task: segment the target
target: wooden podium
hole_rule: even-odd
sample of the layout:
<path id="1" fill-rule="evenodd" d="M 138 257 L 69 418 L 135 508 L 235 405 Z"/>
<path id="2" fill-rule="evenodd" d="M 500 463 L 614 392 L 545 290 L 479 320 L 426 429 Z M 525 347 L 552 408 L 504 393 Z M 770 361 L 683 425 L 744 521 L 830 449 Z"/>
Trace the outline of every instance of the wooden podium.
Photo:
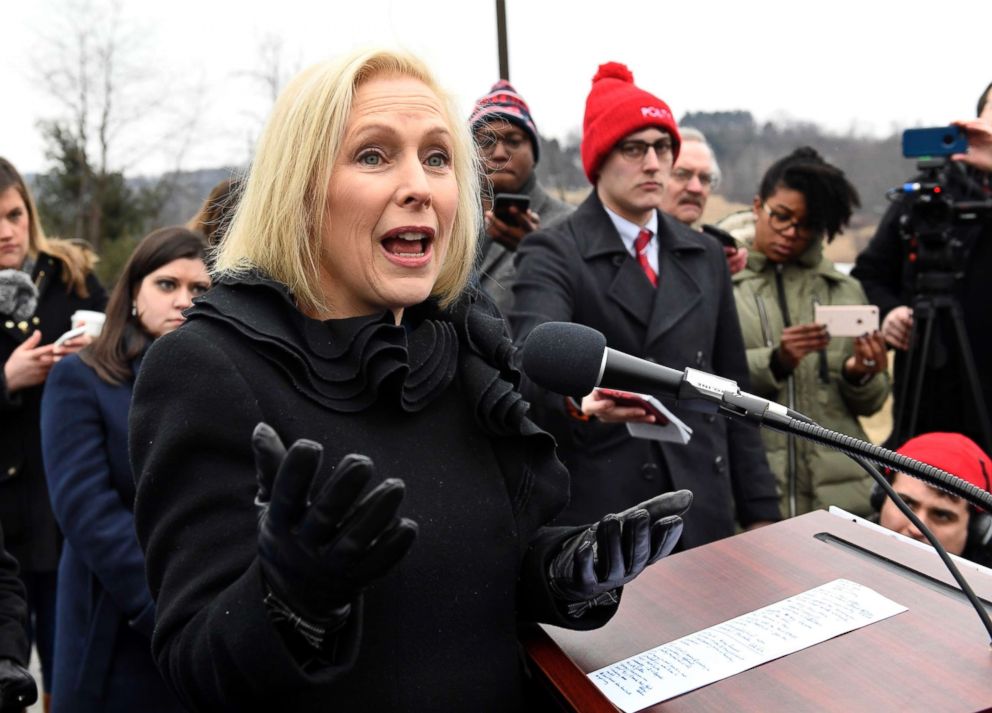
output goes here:
<path id="1" fill-rule="evenodd" d="M 906 607 L 908 611 L 676 697 L 646 710 L 667 712 L 796 711 L 992 711 L 992 650 L 987 631 L 936 555 L 824 512 L 819 511 L 668 557 L 657 563 L 625 588 L 618 614 L 603 629 L 578 633 L 550 626 L 530 627 L 522 635 L 535 671 L 546 678 L 566 704 L 578 712 L 618 711 L 594 686 L 585 674 L 662 644 L 760 608 L 838 578 L 846 578 L 869 587 Z M 978 595 L 992 611 L 992 575 L 960 568 Z"/>

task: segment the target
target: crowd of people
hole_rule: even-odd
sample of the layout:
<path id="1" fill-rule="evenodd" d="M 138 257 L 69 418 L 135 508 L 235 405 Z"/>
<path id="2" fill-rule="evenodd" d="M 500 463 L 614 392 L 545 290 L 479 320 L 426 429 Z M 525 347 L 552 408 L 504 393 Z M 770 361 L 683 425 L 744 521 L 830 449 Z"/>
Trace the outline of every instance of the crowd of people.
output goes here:
<path id="1" fill-rule="evenodd" d="M 595 327 L 612 348 L 668 366 L 713 372 L 847 435 L 866 439 L 858 418 L 879 412 L 892 390 L 888 354 L 913 348 L 913 241 L 900 233 L 902 203 L 893 205 L 851 277 L 825 257 L 823 247 L 846 228 L 861 199 L 855 186 L 813 147 L 800 147 L 767 168 L 750 209 L 702 227 L 707 201 L 721 180 L 717 156 L 702 132 L 678 126 L 669 106 L 618 62 L 599 65 L 586 101 L 580 159 L 592 190 L 578 207 L 552 195 L 536 180 L 541 141 L 529 104 L 503 79 L 478 100 L 466 121 L 421 60 L 393 51 L 366 51 L 304 70 L 280 95 L 246 175 L 217 186 L 187 226 L 157 229 L 139 242 L 108 296 L 94 275 L 95 254 L 83 243 L 46 237 L 29 188 L 12 164 L 0 158 L 0 711 L 21 710 L 38 696 L 26 667 L 32 641 L 38 650 L 46 711 L 295 710 L 538 710 L 541 703 L 518 657 L 517 624 L 537 621 L 580 630 L 605 625 L 620 605 L 624 585 L 668 555 L 834 504 L 918 540 L 922 535 L 851 460 L 807 441 L 671 406 L 693 432 L 688 444 L 634 438 L 626 424 L 654 422 L 652 411 L 596 389 L 578 399 L 550 392 L 520 373 L 517 354 L 538 325 L 559 320 Z M 989 448 L 969 416 L 939 403 L 958 375 L 945 359 L 927 393 L 935 402 L 911 437 L 890 445 L 991 492 Z M 887 473 L 893 487 L 952 553 L 992 565 L 992 515 L 902 473 Z M 960 167 L 962 195 L 992 200 L 992 84 L 982 95 L 976 120 L 958 122 L 971 146 L 951 163 Z M 981 217 L 960 240 L 970 268 L 959 284 L 972 349 L 984 354 L 989 305 L 975 298 L 984 258 L 992 255 L 992 217 Z M 856 337 L 833 336 L 814 318 L 817 305 L 875 305 L 881 310 L 882 328 Z M 80 311 L 103 313 L 102 330 L 70 332 Z M 984 404 L 992 387 L 980 358 Z"/>

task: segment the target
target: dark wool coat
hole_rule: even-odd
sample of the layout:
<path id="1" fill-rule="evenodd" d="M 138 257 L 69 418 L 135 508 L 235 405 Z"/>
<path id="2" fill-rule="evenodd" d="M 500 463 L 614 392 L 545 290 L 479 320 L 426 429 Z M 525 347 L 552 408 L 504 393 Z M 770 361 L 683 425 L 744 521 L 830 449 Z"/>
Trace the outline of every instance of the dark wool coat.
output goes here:
<path id="1" fill-rule="evenodd" d="M 610 347 L 676 369 L 692 367 L 731 379 L 747 391 L 749 375 L 726 261 L 719 243 L 658 212 L 659 288 L 653 288 L 637 261 L 628 253 L 595 190 L 575 212 L 557 225 L 528 236 L 518 249 L 518 270 L 509 322 L 517 343 L 523 343 L 535 326 L 548 321 L 573 321 L 602 331 Z M 690 443 L 686 446 L 631 438 L 624 424 L 580 421 L 567 415 L 564 398 L 527 385 L 523 393 L 534 402 L 535 420 L 558 438 L 559 454 L 571 473 L 571 502 L 557 522 L 568 524 L 586 521 L 595 513 L 619 511 L 670 489 L 689 489 L 694 493 L 693 508 L 684 516 L 685 526 L 679 546 L 689 548 L 734 534 L 735 526 L 779 518 L 775 480 L 767 464 L 759 433 L 749 425 L 673 407 L 675 414 L 694 430 Z"/>
<path id="2" fill-rule="evenodd" d="M 18 566 L 16 561 L 5 549 L 2 527 L 0 527 L 0 658 L 12 659 L 23 666 L 27 666 L 30 654 L 26 630 L 27 622 L 27 607 L 25 601 L 25 592 L 23 584 L 18 576 Z"/>
<path id="3" fill-rule="evenodd" d="M 145 580 L 144 559 L 136 538 L 132 512 L 135 490 L 127 453 L 127 421 L 133 383 L 108 385 L 75 354 L 59 362 L 49 374 L 42 402 L 42 445 L 54 513 L 65 537 L 59 569 L 54 674 L 53 711 L 106 713 L 136 711 L 182 711 L 161 677 L 151 655 L 151 637 L 154 624 L 154 605 Z"/>
<path id="4" fill-rule="evenodd" d="M 13 394 L 7 392 L 2 369 L 0 369 L 0 519 L 6 535 L 8 548 L 24 571 L 54 572 L 58 565 L 60 538 L 51 509 L 44 473 L 40 440 L 39 412 L 44 384 L 21 390 Z M 77 310 L 103 311 L 106 303 L 106 292 L 91 273 L 85 282 L 90 296 L 81 299 L 75 292 L 67 292 L 62 277 L 62 263 L 46 254 L 39 254 L 32 277 L 39 290 L 38 306 L 33 317 L 21 328 L 9 315 L 0 315 L 0 364 L 5 363 L 15 349 L 37 328 L 42 332 L 41 345 L 50 344 L 70 328 L 70 317 Z"/>
<path id="5" fill-rule="evenodd" d="M 602 625 L 615 609 L 598 609 L 585 620 L 567 620 L 547 586 L 547 566 L 566 531 L 541 526 L 559 512 L 567 498 L 567 475 L 553 454 L 553 440 L 529 421 L 508 360 L 512 347 L 491 304 L 470 294 L 444 314 L 427 304 L 405 312 L 405 328 L 391 324 L 391 315 L 319 322 L 298 313 L 284 288 L 262 279 L 216 285 L 189 313 L 189 322 L 150 347 L 137 382 L 131 416 L 131 455 L 138 484 L 135 517 L 158 615 L 152 649 L 165 676 L 190 709 L 205 711 L 510 711 L 522 706 L 516 622 L 542 620 L 580 629 Z M 376 464 L 375 480 L 403 478 L 407 493 L 400 513 L 419 522 L 418 541 L 395 569 L 365 590 L 331 654 L 305 665 L 290 652 L 283 629 L 275 627 L 262 600 L 267 594 L 257 557 L 256 477 L 249 437 L 258 421 L 269 422 L 287 445 L 299 438 L 315 439 L 324 447 L 322 478 L 348 453 L 366 453 Z"/>

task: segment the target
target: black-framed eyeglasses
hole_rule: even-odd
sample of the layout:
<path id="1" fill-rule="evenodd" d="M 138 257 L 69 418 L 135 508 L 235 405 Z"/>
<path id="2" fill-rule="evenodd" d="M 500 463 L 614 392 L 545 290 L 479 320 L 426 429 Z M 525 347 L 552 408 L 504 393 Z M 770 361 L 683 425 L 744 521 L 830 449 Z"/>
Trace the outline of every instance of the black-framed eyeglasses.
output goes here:
<path id="1" fill-rule="evenodd" d="M 497 145 L 502 144 L 507 153 L 513 153 L 521 149 L 529 140 L 529 139 L 521 134 L 513 133 L 504 136 L 493 133 L 482 133 L 475 136 L 475 140 L 479 149 L 483 154 L 490 155 L 495 152 Z"/>
<path id="2" fill-rule="evenodd" d="M 766 203 L 762 203 L 762 207 L 769 219 L 769 223 L 773 230 L 779 233 L 784 233 L 794 227 L 796 235 L 805 237 L 809 232 L 809 226 L 803 222 L 795 220 L 791 214 L 781 212 L 771 209 Z"/>
<path id="3" fill-rule="evenodd" d="M 694 171 L 683 168 L 675 168 L 671 174 L 671 178 L 680 183 L 688 184 L 694 176 L 697 177 L 700 183 L 704 187 L 713 187 L 717 184 L 717 179 L 715 175 L 711 173 L 702 171 Z"/>
<path id="4" fill-rule="evenodd" d="M 649 148 L 654 150 L 655 154 L 660 159 L 672 153 L 672 143 L 670 138 L 666 137 L 651 143 L 640 140 L 626 140 L 618 144 L 617 149 L 623 158 L 633 161 L 643 160 Z"/>

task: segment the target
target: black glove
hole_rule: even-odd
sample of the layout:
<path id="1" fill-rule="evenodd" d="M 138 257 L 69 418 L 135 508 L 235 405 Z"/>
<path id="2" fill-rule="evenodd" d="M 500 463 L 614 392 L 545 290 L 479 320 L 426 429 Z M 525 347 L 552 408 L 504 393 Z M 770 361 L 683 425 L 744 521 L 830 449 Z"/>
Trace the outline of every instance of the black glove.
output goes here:
<path id="1" fill-rule="evenodd" d="M 417 534 L 416 522 L 396 516 L 406 488 L 401 480 L 388 478 L 359 500 L 359 496 L 374 474 L 373 461 L 361 455 L 345 455 L 331 476 L 321 484 L 315 496 L 308 496 L 320 469 L 323 447 L 313 441 L 298 439 L 287 452 L 275 431 L 265 423 L 257 424 L 252 439 L 259 482 L 258 503 L 261 507 L 258 542 L 260 565 L 264 578 L 274 595 L 295 614 L 330 631 L 342 625 L 350 612 L 350 603 L 369 582 L 385 574 L 407 553 Z"/>
<path id="2" fill-rule="evenodd" d="M 0 660 L 0 713 L 10 713 L 19 712 L 36 702 L 38 697 L 36 684 L 33 677 L 26 668 L 12 660 L 4 658 Z"/>
<path id="3" fill-rule="evenodd" d="M 592 606 L 615 604 L 618 600 L 615 590 L 634 579 L 644 568 L 669 554 L 677 543 L 683 528 L 681 516 L 692 503 L 692 493 L 686 489 L 658 496 L 620 513 L 607 515 L 597 523 L 565 541 L 561 550 L 551 563 L 549 575 L 551 588 L 559 597 L 570 603 L 569 614 L 580 617 Z"/>

